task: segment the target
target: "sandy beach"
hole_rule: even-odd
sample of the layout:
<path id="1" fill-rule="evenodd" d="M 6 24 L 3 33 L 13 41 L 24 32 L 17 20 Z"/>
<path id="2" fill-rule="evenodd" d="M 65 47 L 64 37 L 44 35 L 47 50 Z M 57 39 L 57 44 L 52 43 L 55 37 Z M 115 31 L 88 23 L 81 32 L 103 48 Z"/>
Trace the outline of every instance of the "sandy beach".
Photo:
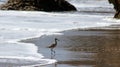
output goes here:
<path id="1" fill-rule="evenodd" d="M 26 40 L 24 42 L 34 43 L 34 44 L 38 46 L 38 52 L 42 53 L 46 58 L 56 59 L 57 61 L 57 63 L 49 65 L 43 66 L 44 67 L 120 67 L 120 44 L 120 30 L 110 30 L 96 29 L 93 29 L 89 30 L 75 30 L 65 31 L 61 32 L 64 34 L 60 35 L 45 35 L 39 38 L 35 38 Z M 46 48 L 47 46 L 51 44 L 51 42 L 54 42 L 54 39 L 55 37 L 59 39 L 60 41 L 58 43 L 57 47 L 55 49 L 56 53 L 53 55 L 51 55 L 51 53 L 50 49 Z"/>

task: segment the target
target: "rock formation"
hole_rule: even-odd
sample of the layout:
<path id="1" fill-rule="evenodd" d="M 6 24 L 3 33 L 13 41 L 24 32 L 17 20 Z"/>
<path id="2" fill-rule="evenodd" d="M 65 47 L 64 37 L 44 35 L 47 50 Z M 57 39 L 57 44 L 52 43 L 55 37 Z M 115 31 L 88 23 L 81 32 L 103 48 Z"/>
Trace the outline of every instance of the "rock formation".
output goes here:
<path id="1" fill-rule="evenodd" d="M 68 2 L 64 0 L 8 0 L 8 2 L 7 3 L 0 6 L 0 9 L 5 10 L 26 10 L 31 11 L 29 10 L 38 11 L 76 11 L 76 9 L 73 5 Z"/>
<path id="2" fill-rule="evenodd" d="M 114 6 L 115 11 L 116 9 L 116 12 L 114 16 L 114 18 L 116 18 L 120 19 L 120 0 L 108 0 L 110 4 L 111 2 Z"/>

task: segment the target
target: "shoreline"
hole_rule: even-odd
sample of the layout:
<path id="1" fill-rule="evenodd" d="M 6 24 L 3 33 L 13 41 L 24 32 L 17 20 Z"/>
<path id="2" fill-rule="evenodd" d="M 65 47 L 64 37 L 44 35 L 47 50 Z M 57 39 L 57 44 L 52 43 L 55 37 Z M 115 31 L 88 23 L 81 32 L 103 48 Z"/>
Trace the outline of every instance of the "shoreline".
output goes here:
<path id="1" fill-rule="evenodd" d="M 38 48 L 38 52 L 43 54 L 46 57 L 44 58 L 55 59 L 59 62 L 56 63 L 44 66 L 42 67 L 77 67 L 81 66 L 92 67 L 108 67 L 110 66 L 115 67 L 119 67 L 120 60 L 119 56 L 120 50 L 119 42 L 120 38 L 120 30 L 102 30 L 89 30 L 85 31 L 81 30 L 72 30 L 70 31 L 66 31 L 63 32 L 62 31 L 63 35 L 45 35 L 39 38 L 36 38 L 24 40 L 25 43 L 34 43 Z M 58 43 L 57 47 L 55 49 L 56 53 L 53 57 L 51 54 L 50 49 L 46 48 L 49 45 L 53 42 L 55 37 L 57 37 L 60 41 Z"/>

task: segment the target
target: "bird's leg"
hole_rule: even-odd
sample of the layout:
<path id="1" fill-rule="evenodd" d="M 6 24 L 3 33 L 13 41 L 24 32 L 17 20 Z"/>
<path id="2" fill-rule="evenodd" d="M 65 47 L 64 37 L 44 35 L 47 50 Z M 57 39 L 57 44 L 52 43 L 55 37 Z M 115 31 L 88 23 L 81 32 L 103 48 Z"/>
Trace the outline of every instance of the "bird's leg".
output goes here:
<path id="1" fill-rule="evenodd" d="M 51 55 L 53 55 L 53 48 L 51 48 Z"/>
<path id="2" fill-rule="evenodd" d="M 51 56 L 52 54 L 52 47 L 51 49 Z"/>
<path id="3" fill-rule="evenodd" d="M 55 50 L 53 50 L 53 51 L 55 55 Z"/>
<path id="4" fill-rule="evenodd" d="M 52 47 L 51 49 L 51 55 L 55 55 L 55 49 L 54 51 Z"/>
<path id="5" fill-rule="evenodd" d="M 54 51 L 54 57 L 55 55 L 55 49 Z"/>

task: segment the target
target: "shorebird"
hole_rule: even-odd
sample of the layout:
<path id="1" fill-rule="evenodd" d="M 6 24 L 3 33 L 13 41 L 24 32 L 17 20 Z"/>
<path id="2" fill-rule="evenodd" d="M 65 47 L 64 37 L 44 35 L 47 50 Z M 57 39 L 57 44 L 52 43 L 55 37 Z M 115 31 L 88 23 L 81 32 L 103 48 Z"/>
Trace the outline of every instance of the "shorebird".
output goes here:
<path id="1" fill-rule="evenodd" d="M 55 54 L 55 51 L 53 50 L 57 45 L 57 41 L 60 41 L 56 38 L 55 37 L 55 42 L 49 46 L 47 47 L 51 49 L 51 53 L 54 52 Z"/>

